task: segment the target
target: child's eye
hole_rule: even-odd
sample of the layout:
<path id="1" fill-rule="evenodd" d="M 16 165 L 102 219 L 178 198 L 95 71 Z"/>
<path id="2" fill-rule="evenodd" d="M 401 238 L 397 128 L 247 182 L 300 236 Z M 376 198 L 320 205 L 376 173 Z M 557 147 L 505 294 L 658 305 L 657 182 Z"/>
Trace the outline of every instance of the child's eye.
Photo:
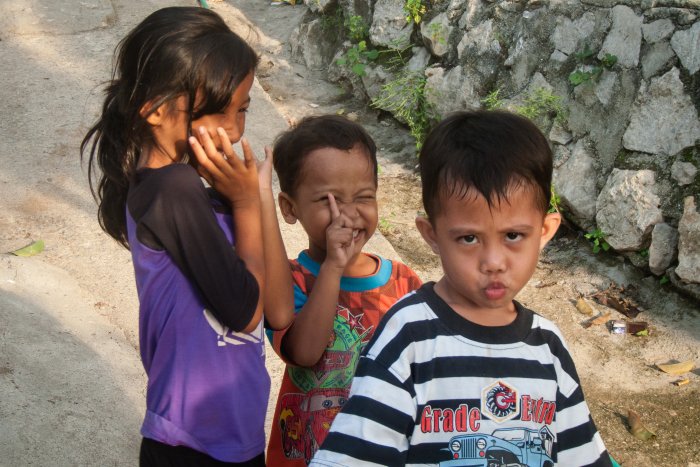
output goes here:
<path id="1" fill-rule="evenodd" d="M 239 109 L 239 112 L 242 113 L 247 113 L 249 109 L 246 107 L 247 108 L 243 108 Z"/>
<path id="2" fill-rule="evenodd" d="M 471 245 L 471 244 L 475 244 L 478 238 L 474 235 L 466 235 L 461 237 L 457 240 L 461 243 Z"/>
<path id="3" fill-rule="evenodd" d="M 522 239 L 523 235 L 522 233 L 516 232 L 510 232 L 506 234 L 506 236 L 507 240 L 512 242 L 515 241 Z"/>

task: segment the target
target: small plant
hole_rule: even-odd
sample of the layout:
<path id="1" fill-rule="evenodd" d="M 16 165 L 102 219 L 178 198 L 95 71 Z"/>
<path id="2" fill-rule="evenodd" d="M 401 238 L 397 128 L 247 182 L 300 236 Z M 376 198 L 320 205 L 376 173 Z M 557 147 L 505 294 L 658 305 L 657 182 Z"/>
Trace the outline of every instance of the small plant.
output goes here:
<path id="1" fill-rule="evenodd" d="M 337 60 L 336 63 L 342 66 L 347 66 L 354 73 L 358 76 L 364 76 L 366 66 L 368 62 L 376 59 L 378 55 L 378 51 L 373 49 L 369 50 L 368 51 L 366 41 L 363 40 L 349 48 L 345 55 Z"/>
<path id="2" fill-rule="evenodd" d="M 421 21 L 423 16 L 426 12 L 426 6 L 423 4 L 423 0 L 406 0 L 404 7 L 404 11 L 406 14 L 406 22 L 415 22 L 417 25 Z"/>
<path id="3" fill-rule="evenodd" d="M 560 211 L 560 207 L 561 199 L 559 195 L 556 193 L 553 183 L 551 186 L 550 204 L 549 208 L 548 213 L 559 213 Z"/>
<path id="4" fill-rule="evenodd" d="M 538 88 L 533 92 L 528 94 L 525 98 L 522 106 L 516 107 L 515 112 L 531 120 L 535 120 L 543 116 L 549 116 L 561 119 L 565 115 L 565 111 L 561 101 L 561 97 L 544 88 Z"/>
<path id="5" fill-rule="evenodd" d="M 511 108 L 512 111 L 529 119 L 536 120 L 545 116 L 554 118 L 560 120 L 564 118 L 566 114 L 566 110 L 562 102 L 562 98 L 555 94 L 544 88 L 539 88 L 534 91 L 527 94 L 524 99 L 522 105 Z M 486 110 L 496 110 L 506 108 L 505 100 L 501 97 L 501 89 L 496 89 L 490 93 L 481 101 Z"/>
<path id="6" fill-rule="evenodd" d="M 668 276 L 664 274 L 660 279 L 659 282 L 662 285 L 664 285 L 671 281 L 670 280 Z"/>
<path id="7" fill-rule="evenodd" d="M 490 93 L 481 101 L 484 106 L 485 110 L 495 110 L 500 109 L 504 107 L 504 103 L 503 99 L 501 99 L 500 95 L 501 89 L 496 89 Z"/>
<path id="8" fill-rule="evenodd" d="M 584 237 L 593 243 L 593 253 L 597 254 L 600 250 L 607 251 L 611 248 L 609 244 L 604 240 L 607 235 L 598 228 L 597 228 L 591 232 L 585 234 Z"/>
<path id="9" fill-rule="evenodd" d="M 577 67 L 569 76 L 569 82 L 575 87 L 583 83 L 594 80 L 598 80 L 604 69 L 610 69 L 617 63 L 618 57 L 607 52 L 601 59 L 595 58 L 595 52 L 590 49 L 589 45 L 586 45 L 583 51 L 574 54 L 577 61 L 581 66 Z"/>
<path id="10" fill-rule="evenodd" d="M 431 40 L 435 43 L 443 45 L 447 44 L 447 39 L 445 36 L 445 31 L 441 23 L 435 22 L 429 26 L 428 30 Z"/>
<path id="11" fill-rule="evenodd" d="M 379 219 L 378 227 L 381 233 L 385 235 L 391 234 L 393 230 L 393 226 L 391 222 L 387 219 L 383 217 Z"/>
<path id="12" fill-rule="evenodd" d="M 649 257 L 649 249 L 647 248 L 640 250 L 638 253 L 639 256 L 646 259 Z"/>
<path id="13" fill-rule="evenodd" d="M 365 21 L 363 17 L 358 15 L 353 15 L 355 16 L 351 16 L 345 20 L 344 25 L 348 34 L 349 39 L 354 43 L 358 43 L 368 37 L 369 28 Z"/>
<path id="14" fill-rule="evenodd" d="M 426 99 L 424 94 L 426 79 L 422 73 L 414 72 L 409 72 L 401 75 L 396 79 L 385 84 L 382 88 L 378 97 L 372 100 L 371 106 L 382 109 L 392 113 L 398 120 L 407 124 L 411 134 L 416 141 L 416 148 L 420 149 L 432 122 L 433 111 Z"/>

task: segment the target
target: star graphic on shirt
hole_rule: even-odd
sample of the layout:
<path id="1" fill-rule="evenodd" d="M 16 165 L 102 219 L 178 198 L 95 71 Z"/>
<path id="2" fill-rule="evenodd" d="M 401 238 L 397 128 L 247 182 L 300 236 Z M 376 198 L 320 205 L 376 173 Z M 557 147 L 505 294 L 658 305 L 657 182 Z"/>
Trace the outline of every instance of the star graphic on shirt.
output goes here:
<path id="1" fill-rule="evenodd" d="M 356 314 L 354 314 L 347 308 L 344 307 L 339 310 L 338 314 L 345 319 L 351 331 L 355 331 L 359 335 L 361 339 L 368 334 L 368 329 L 366 329 L 362 323 L 362 319 L 364 316 L 364 312 L 360 312 Z"/>

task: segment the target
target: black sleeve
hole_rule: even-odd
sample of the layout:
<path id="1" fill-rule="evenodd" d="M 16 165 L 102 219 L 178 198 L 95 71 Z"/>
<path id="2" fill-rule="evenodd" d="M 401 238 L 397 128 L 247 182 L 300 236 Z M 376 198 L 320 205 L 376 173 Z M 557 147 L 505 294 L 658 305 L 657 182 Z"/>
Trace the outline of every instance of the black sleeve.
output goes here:
<path id="1" fill-rule="evenodd" d="M 164 249 L 187 277 L 191 280 L 202 295 L 210 310 L 221 323 L 236 331 L 242 330 L 252 320 L 259 298 L 259 287 L 255 278 L 247 269 L 245 264 L 238 256 L 215 218 L 209 196 L 199 176 L 192 167 L 182 164 L 175 164 L 159 169 L 147 169 L 139 173 L 140 177 L 136 186 L 130 191 L 128 203 L 129 209 L 138 226 L 137 235 L 140 241 L 151 248 Z"/>

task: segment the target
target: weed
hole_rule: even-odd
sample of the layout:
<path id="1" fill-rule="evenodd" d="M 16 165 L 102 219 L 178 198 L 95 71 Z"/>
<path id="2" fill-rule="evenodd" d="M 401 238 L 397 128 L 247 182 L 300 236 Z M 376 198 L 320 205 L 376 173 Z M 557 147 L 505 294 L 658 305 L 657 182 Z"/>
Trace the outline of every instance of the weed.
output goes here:
<path id="1" fill-rule="evenodd" d="M 481 101 L 484 106 L 486 110 L 495 110 L 500 109 L 504 107 L 504 101 L 500 98 L 500 94 L 501 90 L 497 89 L 490 93 Z"/>
<path id="2" fill-rule="evenodd" d="M 552 183 L 551 188 L 550 205 L 547 213 L 560 213 L 561 209 L 560 207 L 561 201 L 560 196 L 556 192 L 553 184 Z"/>
<path id="3" fill-rule="evenodd" d="M 562 103 L 562 98 L 555 94 L 544 88 L 539 88 L 534 91 L 527 94 L 524 99 L 522 105 L 511 108 L 512 111 L 529 119 L 536 120 L 545 116 L 554 118 L 558 120 L 563 120 L 566 115 L 566 110 Z M 502 109 L 506 107 L 504 99 L 501 96 L 501 89 L 496 89 L 490 93 L 481 101 L 486 110 L 495 110 Z"/>
<path id="4" fill-rule="evenodd" d="M 671 281 L 670 280 L 668 276 L 664 274 L 660 279 L 659 282 L 662 285 L 666 284 Z"/>
<path id="5" fill-rule="evenodd" d="M 607 234 L 603 232 L 598 228 L 588 233 L 584 234 L 585 238 L 592 242 L 593 246 L 593 253 L 597 254 L 600 250 L 607 251 L 611 248 L 609 244 L 604 240 Z"/>
<path id="6" fill-rule="evenodd" d="M 638 255 L 642 258 L 647 259 L 649 256 L 649 250 L 648 248 L 644 248 L 638 252 Z"/>
<path id="7" fill-rule="evenodd" d="M 569 76 L 569 82 L 575 87 L 583 83 L 594 80 L 598 80 L 604 69 L 611 69 L 617 63 L 618 57 L 607 52 L 601 59 L 595 58 L 595 52 L 591 50 L 587 43 L 583 51 L 573 54 L 579 65 Z"/>
<path id="8" fill-rule="evenodd" d="M 404 11 L 406 14 L 406 22 L 414 22 L 417 24 L 421 22 L 423 15 L 427 12 L 426 7 L 423 3 L 423 0 L 406 0 L 404 6 Z"/>
<path id="9" fill-rule="evenodd" d="M 352 42 L 357 43 L 367 38 L 369 33 L 369 28 L 362 16 L 354 15 L 346 19 L 344 23 L 349 38 Z"/>
<path id="10" fill-rule="evenodd" d="M 563 119 L 565 115 L 565 110 L 561 102 L 561 97 L 544 88 L 538 88 L 533 92 L 526 95 L 522 106 L 516 108 L 515 112 L 531 120 L 535 120 L 543 116 L 549 116 L 554 118 Z"/>
<path id="11" fill-rule="evenodd" d="M 393 226 L 391 222 L 387 219 L 382 217 L 381 219 L 380 217 L 378 224 L 378 228 L 381 233 L 385 235 L 387 235 L 391 234 L 393 230 Z"/>
<path id="12" fill-rule="evenodd" d="M 342 66 L 346 66 L 354 73 L 359 76 L 364 76 L 366 66 L 368 62 L 376 59 L 378 55 L 378 51 L 373 49 L 368 50 L 367 47 L 366 41 L 362 40 L 348 49 L 345 55 L 337 60 L 336 63 Z"/>
<path id="13" fill-rule="evenodd" d="M 447 39 L 445 35 L 445 28 L 440 23 L 436 22 L 429 25 L 428 32 L 430 37 L 433 42 L 439 44 L 444 45 L 447 43 Z"/>
<path id="14" fill-rule="evenodd" d="M 326 34 L 332 34 L 342 27 L 344 23 L 344 17 L 342 8 L 337 8 L 334 13 L 330 14 L 324 14 L 320 16 L 321 22 L 321 27 L 322 31 Z"/>
<path id="15" fill-rule="evenodd" d="M 372 100 L 371 105 L 375 108 L 379 108 L 391 112 L 398 120 L 407 124 L 411 134 L 416 141 L 416 148 L 419 150 L 428 132 L 434 116 L 433 110 L 427 101 L 425 95 L 426 78 L 421 72 L 405 72 L 396 79 L 385 84 L 382 88 L 378 97 Z"/>

